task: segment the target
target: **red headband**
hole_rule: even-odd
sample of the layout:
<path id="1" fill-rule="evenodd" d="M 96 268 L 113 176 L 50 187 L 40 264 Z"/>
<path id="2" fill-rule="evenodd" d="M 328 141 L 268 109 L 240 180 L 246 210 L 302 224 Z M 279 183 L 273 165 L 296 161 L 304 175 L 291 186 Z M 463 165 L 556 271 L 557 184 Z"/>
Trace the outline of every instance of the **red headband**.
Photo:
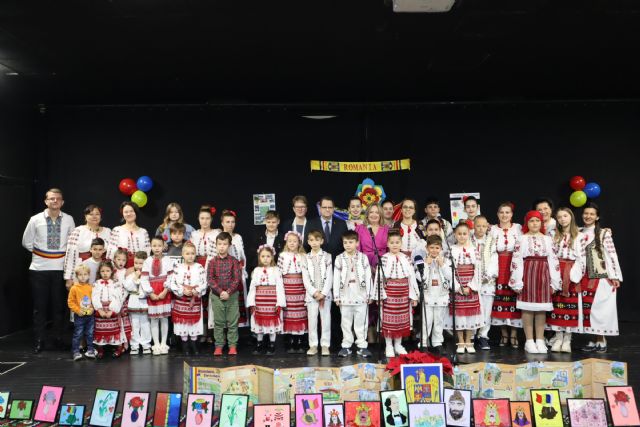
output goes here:
<path id="1" fill-rule="evenodd" d="M 211 208 L 209 209 L 212 216 L 214 216 L 216 212 L 216 208 L 212 206 L 213 207 L 209 207 Z"/>
<path id="2" fill-rule="evenodd" d="M 523 226 L 522 227 L 522 233 L 525 234 L 529 231 L 528 227 L 528 223 L 530 219 L 535 218 L 537 218 L 542 222 L 540 231 L 542 234 L 546 234 L 546 232 L 542 215 L 539 211 L 535 210 L 530 210 L 532 211 L 528 211 L 525 217 Z"/>

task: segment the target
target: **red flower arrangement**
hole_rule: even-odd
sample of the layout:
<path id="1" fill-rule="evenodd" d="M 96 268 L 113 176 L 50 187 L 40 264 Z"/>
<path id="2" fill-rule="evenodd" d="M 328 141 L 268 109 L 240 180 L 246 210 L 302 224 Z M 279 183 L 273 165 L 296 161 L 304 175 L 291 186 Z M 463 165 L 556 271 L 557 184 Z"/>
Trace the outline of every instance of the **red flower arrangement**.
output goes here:
<path id="1" fill-rule="evenodd" d="M 443 374 L 446 376 L 453 377 L 453 367 L 450 361 L 445 357 L 439 357 L 429 353 L 425 353 L 415 350 L 405 355 L 400 355 L 389 359 L 386 369 L 390 372 L 392 376 L 398 375 L 400 372 L 400 366 L 404 364 L 438 363 L 442 363 L 443 367 Z"/>
<path id="2" fill-rule="evenodd" d="M 618 391 L 613 395 L 615 402 L 615 403 L 622 402 L 628 402 L 630 401 L 630 397 L 625 393 L 622 391 Z"/>

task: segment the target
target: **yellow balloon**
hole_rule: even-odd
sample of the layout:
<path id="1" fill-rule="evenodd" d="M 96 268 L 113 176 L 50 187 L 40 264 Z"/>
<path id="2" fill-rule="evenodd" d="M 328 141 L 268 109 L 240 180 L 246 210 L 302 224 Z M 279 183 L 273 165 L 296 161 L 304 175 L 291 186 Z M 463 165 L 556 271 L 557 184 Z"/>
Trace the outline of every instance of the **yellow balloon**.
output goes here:
<path id="1" fill-rule="evenodd" d="M 147 196 L 143 191 L 139 190 L 136 190 L 131 196 L 131 201 L 137 205 L 140 208 L 144 207 L 147 203 L 148 199 L 147 200 Z"/>
<path id="2" fill-rule="evenodd" d="M 587 196 L 585 192 L 583 191 L 574 191 L 570 196 L 570 202 L 572 206 L 577 207 L 582 207 L 587 201 Z"/>

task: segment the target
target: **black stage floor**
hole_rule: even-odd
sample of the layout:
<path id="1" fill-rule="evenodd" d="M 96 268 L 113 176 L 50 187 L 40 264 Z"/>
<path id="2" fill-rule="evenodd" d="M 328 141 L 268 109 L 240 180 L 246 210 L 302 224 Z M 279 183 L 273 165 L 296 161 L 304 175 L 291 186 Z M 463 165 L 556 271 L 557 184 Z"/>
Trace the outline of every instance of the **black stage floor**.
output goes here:
<path id="1" fill-rule="evenodd" d="M 91 405 L 97 387 L 122 390 L 149 391 L 154 396 L 156 391 L 182 391 L 183 362 L 188 361 L 191 365 L 225 367 L 237 365 L 254 364 L 275 368 L 314 366 L 339 366 L 357 363 L 364 360 L 354 356 L 346 358 L 298 355 L 287 354 L 279 340 L 276 356 L 253 356 L 249 345 L 239 346 L 239 356 L 213 358 L 211 344 L 201 350 L 201 355 L 186 357 L 174 349 L 166 356 L 131 356 L 127 353 L 118 359 L 106 358 L 98 361 L 84 360 L 73 362 L 69 351 L 59 351 L 47 350 L 37 354 L 32 353 L 31 331 L 23 331 L 0 339 L 0 391 L 12 391 L 12 398 L 37 399 L 43 384 L 65 386 L 63 402 Z M 475 354 L 460 355 L 459 362 L 489 362 L 517 364 L 536 360 L 559 361 L 570 361 L 594 357 L 627 362 L 629 383 L 636 387 L 640 385 L 640 359 L 640 323 L 621 323 L 622 336 L 609 339 L 609 349 L 607 353 L 582 353 L 579 349 L 585 342 L 585 337 L 575 336 L 573 353 L 550 353 L 546 355 L 526 355 L 521 347 L 517 349 L 493 347 L 491 351 L 479 351 Z M 371 348 L 374 353 L 373 363 L 377 361 L 376 348 Z M 10 365 L 6 362 L 15 362 L 23 365 Z"/>

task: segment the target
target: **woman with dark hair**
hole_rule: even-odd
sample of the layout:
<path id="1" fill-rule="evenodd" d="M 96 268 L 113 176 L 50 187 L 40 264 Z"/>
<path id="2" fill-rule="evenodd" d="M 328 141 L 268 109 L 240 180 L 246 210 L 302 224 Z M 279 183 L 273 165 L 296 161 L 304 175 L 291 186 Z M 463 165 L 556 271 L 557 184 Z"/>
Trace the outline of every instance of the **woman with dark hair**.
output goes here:
<path id="1" fill-rule="evenodd" d="M 413 264 L 412 251 L 418 247 L 424 247 L 426 240 L 423 225 L 416 220 L 417 216 L 416 208 L 417 206 L 415 200 L 409 199 L 404 199 L 401 204 L 402 214 L 401 220 L 394 223 L 392 228 L 399 230 L 402 240 L 402 245 L 401 250 L 410 260 Z"/>
<path id="2" fill-rule="evenodd" d="M 543 225 L 547 235 L 552 236 L 552 238 L 555 233 L 556 227 L 556 221 L 554 218 L 554 205 L 552 200 L 548 198 L 544 197 L 540 197 L 534 201 L 532 209 L 540 212 L 543 218 Z"/>
<path id="3" fill-rule="evenodd" d="M 602 229 L 600 225 L 600 209 L 595 203 L 591 202 L 584 207 L 582 217 L 584 226 L 581 230 L 585 236 L 586 254 L 586 273 L 580 284 L 582 291 L 583 319 L 583 327 L 585 333 L 596 335 L 596 341 L 590 341 L 583 351 L 590 352 L 607 352 L 607 345 L 605 336 L 615 336 L 619 335 L 617 312 L 616 290 L 623 280 L 615 246 L 609 229 Z"/>
<path id="4" fill-rule="evenodd" d="M 81 262 L 91 257 L 90 249 L 92 241 L 97 238 L 103 239 L 106 245 L 111 233 L 111 229 L 101 226 L 102 210 L 98 205 L 90 204 L 84 208 L 83 212 L 85 219 L 85 224 L 77 227 L 70 233 L 67 243 L 66 255 L 64 265 L 64 278 L 68 289 L 74 283 L 74 270 Z"/>
<path id="5" fill-rule="evenodd" d="M 149 235 L 146 229 L 139 227 L 136 222 L 137 216 L 139 211 L 137 206 L 134 202 L 126 201 L 121 204 L 120 209 L 123 225 L 114 227 L 109 238 L 106 259 L 113 259 L 113 256 L 118 249 L 126 250 L 127 254 L 127 259 L 126 268 L 133 267 L 134 257 L 135 253 L 139 251 L 145 251 L 148 255 L 151 249 L 150 244 Z"/>

